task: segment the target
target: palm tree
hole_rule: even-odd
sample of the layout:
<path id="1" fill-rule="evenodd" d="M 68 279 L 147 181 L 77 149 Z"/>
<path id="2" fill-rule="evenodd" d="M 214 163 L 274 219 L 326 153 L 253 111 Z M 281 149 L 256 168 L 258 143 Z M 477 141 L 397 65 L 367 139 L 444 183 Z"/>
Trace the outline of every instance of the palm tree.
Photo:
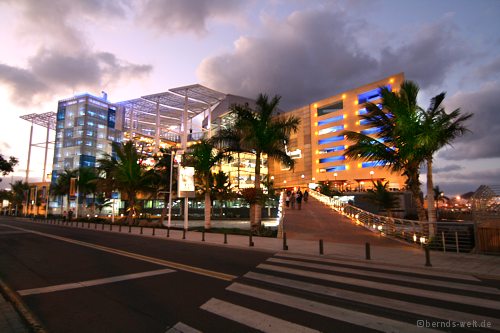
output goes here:
<path id="1" fill-rule="evenodd" d="M 446 113 L 442 104 L 446 94 L 444 92 L 431 99 L 430 107 L 423 113 L 422 122 L 423 130 L 419 135 L 420 144 L 424 147 L 425 153 L 425 159 L 427 163 L 427 201 L 429 223 L 435 223 L 437 218 L 434 195 L 431 195 L 434 189 L 433 184 L 432 170 L 433 164 L 433 154 L 446 145 L 450 145 L 453 140 L 469 131 L 464 124 L 468 119 L 472 117 L 471 113 L 460 115 L 460 109 L 456 109 L 450 113 Z"/>
<path id="2" fill-rule="evenodd" d="M 204 225 L 205 229 L 211 229 L 211 191 L 213 183 L 212 168 L 225 158 L 226 154 L 222 151 L 215 149 L 214 145 L 206 140 L 204 139 L 190 147 L 190 154 L 186 156 L 185 165 L 194 167 L 199 187 L 205 198 L 205 221 Z"/>
<path id="3" fill-rule="evenodd" d="M 137 211 L 137 196 L 140 192 L 146 194 L 154 191 L 151 173 L 147 173 L 145 168 L 140 161 L 140 156 L 133 141 L 129 141 L 123 144 L 114 142 L 112 145 L 113 151 L 116 153 L 116 157 L 109 154 L 98 160 L 99 169 L 102 175 L 101 180 L 106 187 L 119 190 L 125 196 L 129 206 L 127 218 L 127 223 L 130 224 Z"/>
<path id="4" fill-rule="evenodd" d="M 223 207 L 223 202 L 232 198 L 234 193 L 231 190 L 231 185 L 230 180 L 228 175 L 221 170 L 218 172 L 212 174 L 212 198 L 219 201 L 220 207 L 219 216 L 222 217 Z"/>
<path id="5" fill-rule="evenodd" d="M 160 224 L 162 225 L 168 208 L 167 204 L 169 201 L 169 196 L 173 194 L 170 193 L 170 181 L 172 178 L 172 185 L 176 183 L 175 171 L 171 163 L 173 159 L 174 150 L 161 148 L 158 156 L 155 157 L 156 162 L 153 168 L 153 170 L 157 177 L 157 181 L 155 182 L 158 186 L 157 190 L 163 192 L 164 205 L 163 206 L 160 219 Z M 172 193 L 174 190 L 174 186 L 172 186 Z M 173 174 L 171 178 L 171 170 Z"/>
<path id="6" fill-rule="evenodd" d="M 78 200 L 77 204 L 80 204 L 83 200 L 84 204 L 86 201 L 86 197 L 91 194 L 93 195 L 93 206 L 95 203 L 95 194 L 97 190 L 97 183 L 98 177 L 96 169 L 87 167 L 81 167 L 78 171 L 78 179 L 77 183 L 78 187 Z"/>
<path id="7" fill-rule="evenodd" d="M 235 123 L 231 128 L 223 129 L 212 139 L 220 147 L 224 147 L 234 152 L 247 152 L 255 155 L 255 180 L 254 185 L 257 195 L 261 195 L 261 159 L 263 155 L 267 155 L 268 159 L 274 159 L 290 167 L 294 167 L 294 161 L 286 152 L 286 145 L 289 141 L 290 135 L 298 130 L 300 119 L 292 116 L 278 118 L 274 117 L 277 111 L 281 96 L 274 96 L 270 101 L 268 96 L 264 94 L 260 94 L 257 99 L 256 104 L 256 110 L 252 110 L 248 104 L 242 105 L 234 105 L 231 109 L 231 114 L 235 116 Z M 253 229 L 259 228 L 261 223 L 261 216 L 260 199 L 250 206 L 251 224 Z"/>
<path id="8" fill-rule="evenodd" d="M 58 175 L 55 183 L 52 183 L 50 187 L 50 192 L 54 195 L 63 197 L 66 196 L 67 208 L 69 211 L 70 207 L 70 194 L 71 180 L 72 178 L 76 179 L 78 175 L 78 170 L 71 170 L 65 169 L 64 172 Z M 61 206 L 61 215 L 63 215 L 64 205 L 62 201 Z"/>
<path id="9" fill-rule="evenodd" d="M 29 189 L 29 185 L 21 180 L 18 180 L 13 183 L 10 183 L 11 187 L 11 194 L 12 204 L 15 205 L 16 209 L 16 213 L 18 212 L 18 208 L 20 205 L 21 209 L 21 212 L 25 204 Z"/>
<path id="10" fill-rule="evenodd" d="M 417 97 L 419 89 L 418 85 L 411 81 L 405 81 L 398 92 L 393 92 L 385 87 L 381 87 L 382 109 L 373 103 L 366 103 L 367 114 L 359 116 L 366 120 L 369 125 L 378 128 L 379 132 L 373 137 L 355 131 L 346 131 L 342 134 L 355 143 L 349 146 L 344 155 L 351 158 L 377 162 L 378 165 L 388 168 L 393 172 L 400 173 L 407 177 L 407 186 L 412 193 L 416 204 L 419 221 L 425 221 L 426 217 L 420 193 L 419 169 L 421 164 L 425 161 L 425 153 L 418 139 L 422 129 L 420 118 L 422 110 L 417 104 Z"/>
<path id="11" fill-rule="evenodd" d="M 368 199 L 376 205 L 377 205 L 378 209 L 384 209 L 387 213 L 387 217 L 392 217 L 392 210 L 397 207 L 398 207 L 399 203 L 399 198 L 393 193 L 388 190 L 389 181 L 384 183 L 378 179 L 377 182 L 373 182 L 373 188 L 368 190 L 368 195 L 369 193 Z"/>

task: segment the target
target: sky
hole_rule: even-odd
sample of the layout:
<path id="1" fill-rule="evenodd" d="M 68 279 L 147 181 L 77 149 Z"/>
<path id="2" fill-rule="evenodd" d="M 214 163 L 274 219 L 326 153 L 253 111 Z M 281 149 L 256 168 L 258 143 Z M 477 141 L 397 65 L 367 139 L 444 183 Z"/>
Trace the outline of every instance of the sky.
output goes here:
<path id="1" fill-rule="evenodd" d="M 14 173 L 3 178 L 0 187 L 8 187 L 10 183 L 25 176 L 29 143 L 30 123 L 18 117 L 26 114 L 56 111 L 57 101 L 85 91 L 99 96 L 105 90 L 110 100 L 116 102 L 165 91 L 171 88 L 198 83 L 223 92 L 253 98 L 262 93 L 282 95 L 281 109 L 289 110 L 400 72 L 420 85 L 419 104 L 426 109 L 431 98 L 443 91 L 447 92 L 445 106 L 449 112 L 457 108 L 474 115 L 467 124 L 470 132 L 436 154 L 434 164 L 434 182 L 448 197 L 475 190 L 481 185 L 500 184 L 500 104 L 496 100 L 500 94 L 500 1 L 496 0 L 350 0 L 245 0 L 0 0 L 0 114 L 0 155 L 17 157 L 20 162 Z M 45 149 L 33 147 L 30 167 L 30 181 L 41 181 Z M 45 142 L 46 129 L 35 125 L 33 143 Z M 425 192 L 425 167 L 421 178 Z M 49 150 L 49 170 L 53 152 Z"/>

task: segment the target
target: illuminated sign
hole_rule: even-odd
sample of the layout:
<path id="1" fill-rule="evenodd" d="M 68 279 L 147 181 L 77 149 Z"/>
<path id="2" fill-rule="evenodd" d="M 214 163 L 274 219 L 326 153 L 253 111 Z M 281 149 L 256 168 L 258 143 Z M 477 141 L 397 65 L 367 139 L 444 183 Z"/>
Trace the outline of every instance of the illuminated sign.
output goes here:
<path id="1" fill-rule="evenodd" d="M 287 155 L 288 155 L 293 159 L 298 159 L 302 157 L 301 152 L 301 150 L 299 149 L 297 149 L 293 151 L 287 151 Z"/>
<path id="2" fill-rule="evenodd" d="M 195 197 L 194 173 L 194 167 L 183 167 L 179 167 L 178 191 L 178 197 Z"/>

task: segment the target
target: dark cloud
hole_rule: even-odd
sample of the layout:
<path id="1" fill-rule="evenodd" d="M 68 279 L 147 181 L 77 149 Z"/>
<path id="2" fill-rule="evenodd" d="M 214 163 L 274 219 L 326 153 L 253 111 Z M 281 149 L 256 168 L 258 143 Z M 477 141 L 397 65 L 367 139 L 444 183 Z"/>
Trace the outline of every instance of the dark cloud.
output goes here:
<path id="1" fill-rule="evenodd" d="M 449 110 L 452 110 L 459 107 L 463 113 L 472 113 L 475 115 L 468 121 L 467 127 L 473 132 L 459 138 L 453 143 L 453 149 L 446 149 L 439 153 L 437 157 L 450 160 L 479 159 L 477 158 L 496 158 L 500 157 L 500 111 L 498 101 L 498 96 L 500 96 L 500 83 L 496 82 L 483 85 L 478 91 L 469 93 L 458 93 L 450 98 L 446 104 Z"/>
<path id="2" fill-rule="evenodd" d="M 212 18 L 226 18 L 237 15 L 245 4 L 245 1 L 223 0 L 199 0 L 195 1 L 175 0 L 148 0 L 142 8 L 142 13 L 139 15 L 138 20 L 158 30 L 163 31 L 176 33 L 177 32 L 189 32 L 197 34 L 202 34 L 206 33 L 207 21 Z"/>
<path id="3" fill-rule="evenodd" d="M 310 11 L 295 12 L 282 22 L 271 21 L 265 22 L 263 31 L 258 37 L 241 37 L 236 41 L 234 52 L 205 59 L 198 68 L 198 75 L 203 83 L 220 90 L 251 97 L 256 95 L 260 92 L 277 93 L 283 96 L 282 106 L 286 108 L 303 106 L 311 102 L 399 72 L 404 71 L 407 77 L 418 82 L 422 88 L 440 84 L 450 68 L 469 56 L 464 46 L 457 46 L 453 22 L 449 19 L 444 19 L 437 24 L 425 26 L 407 38 L 406 42 L 392 47 L 387 46 L 388 41 L 380 40 L 380 48 L 363 49 L 358 41 L 361 37 L 368 38 L 378 29 L 370 29 L 370 25 L 366 22 L 350 18 L 346 12 L 337 9 L 328 11 Z"/>
<path id="4" fill-rule="evenodd" d="M 396 48 L 390 47 L 383 47 L 381 54 L 381 60 L 380 64 L 382 73 L 391 73 L 399 71 L 404 71 L 407 77 L 419 83 L 421 88 L 426 88 L 430 86 L 434 86 L 441 85 L 450 69 L 458 63 L 469 58 L 472 53 L 468 50 L 464 41 L 459 40 L 455 32 L 457 28 L 451 20 L 451 17 L 445 17 L 443 20 L 435 24 L 425 25 L 402 45 Z"/>
<path id="5" fill-rule="evenodd" d="M 23 69 L 0 64 L 0 80 L 11 88 L 11 97 L 14 102 L 25 105 L 34 102 L 39 95 L 54 93 L 61 90 L 70 88 L 74 90 L 80 89 L 105 88 L 119 82 L 126 80 L 141 78 L 151 72 L 153 66 L 132 64 L 117 58 L 114 54 L 103 52 L 90 53 L 82 52 L 74 55 L 70 55 L 56 51 L 50 51 L 44 49 L 29 60 L 29 68 Z"/>
<path id="6" fill-rule="evenodd" d="M 317 11 L 308 11 L 304 12 L 296 12 L 289 16 L 285 22 L 266 22 L 266 37 L 242 37 L 235 42 L 235 52 L 210 58 L 203 61 L 198 70 L 199 77 L 206 84 L 220 90 L 251 97 L 257 96 L 259 92 L 283 95 L 282 106 L 286 108 L 292 106 L 301 106 L 315 99 L 324 98 L 343 89 L 356 86 L 368 77 L 374 77 L 378 67 L 375 59 L 359 49 L 352 34 L 346 27 L 345 15 L 340 12 L 336 13 Z"/>
<path id="7" fill-rule="evenodd" d="M 36 36 L 37 41 L 43 40 L 50 41 L 59 48 L 78 49 L 85 46 L 85 38 L 83 33 L 77 26 L 77 22 L 85 21 L 90 22 L 97 18 L 104 18 L 108 20 L 115 18 L 123 18 L 132 5 L 132 0 L 111 0 L 107 1 L 95 0 L 27 0 L 5 1 L 1 1 L 2 2 L 20 9 L 23 19 L 19 20 L 20 24 L 20 31 L 27 35 Z"/>
<path id="8" fill-rule="evenodd" d="M 489 79 L 496 79 L 499 77 L 500 71 L 500 57 L 497 57 L 497 58 L 490 62 L 485 65 L 478 68 L 473 75 L 476 79 L 482 80 Z"/>
<path id="9" fill-rule="evenodd" d="M 444 173 L 452 171 L 456 171 L 464 169 L 463 166 L 452 164 L 453 165 L 448 165 L 441 167 L 434 167 L 433 170 L 433 174 Z"/>
<path id="10" fill-rule="evenodd" d="M 445 194 L 458 194 L 476 190 L 481 185 L 495 185 L 500 184 L 500 169 L 490 169 L 490 170 L 462 173 L 455 173 L 453 172 L 440 174 L 434 177 L 434 185 L 439 187 L 444 190 Z"/>

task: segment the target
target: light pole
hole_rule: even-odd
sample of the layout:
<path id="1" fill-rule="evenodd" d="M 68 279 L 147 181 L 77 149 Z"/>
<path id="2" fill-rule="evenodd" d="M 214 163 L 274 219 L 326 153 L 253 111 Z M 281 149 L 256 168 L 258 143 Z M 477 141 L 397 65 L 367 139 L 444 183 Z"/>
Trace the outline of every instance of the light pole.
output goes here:
<path id="1" fill-rule="evenodd" d="M 171 208 L 172 202 L 172 189 L 173 169 L 173 164 L 175 153 L 175 151 L 173 150 L 171 151 L 170 168 L 170 172 L 169 191 L 168 212 L 168 218 L 167 227 L 170 228 L 171 226 L 171 214 L 172 206 Z"/>

